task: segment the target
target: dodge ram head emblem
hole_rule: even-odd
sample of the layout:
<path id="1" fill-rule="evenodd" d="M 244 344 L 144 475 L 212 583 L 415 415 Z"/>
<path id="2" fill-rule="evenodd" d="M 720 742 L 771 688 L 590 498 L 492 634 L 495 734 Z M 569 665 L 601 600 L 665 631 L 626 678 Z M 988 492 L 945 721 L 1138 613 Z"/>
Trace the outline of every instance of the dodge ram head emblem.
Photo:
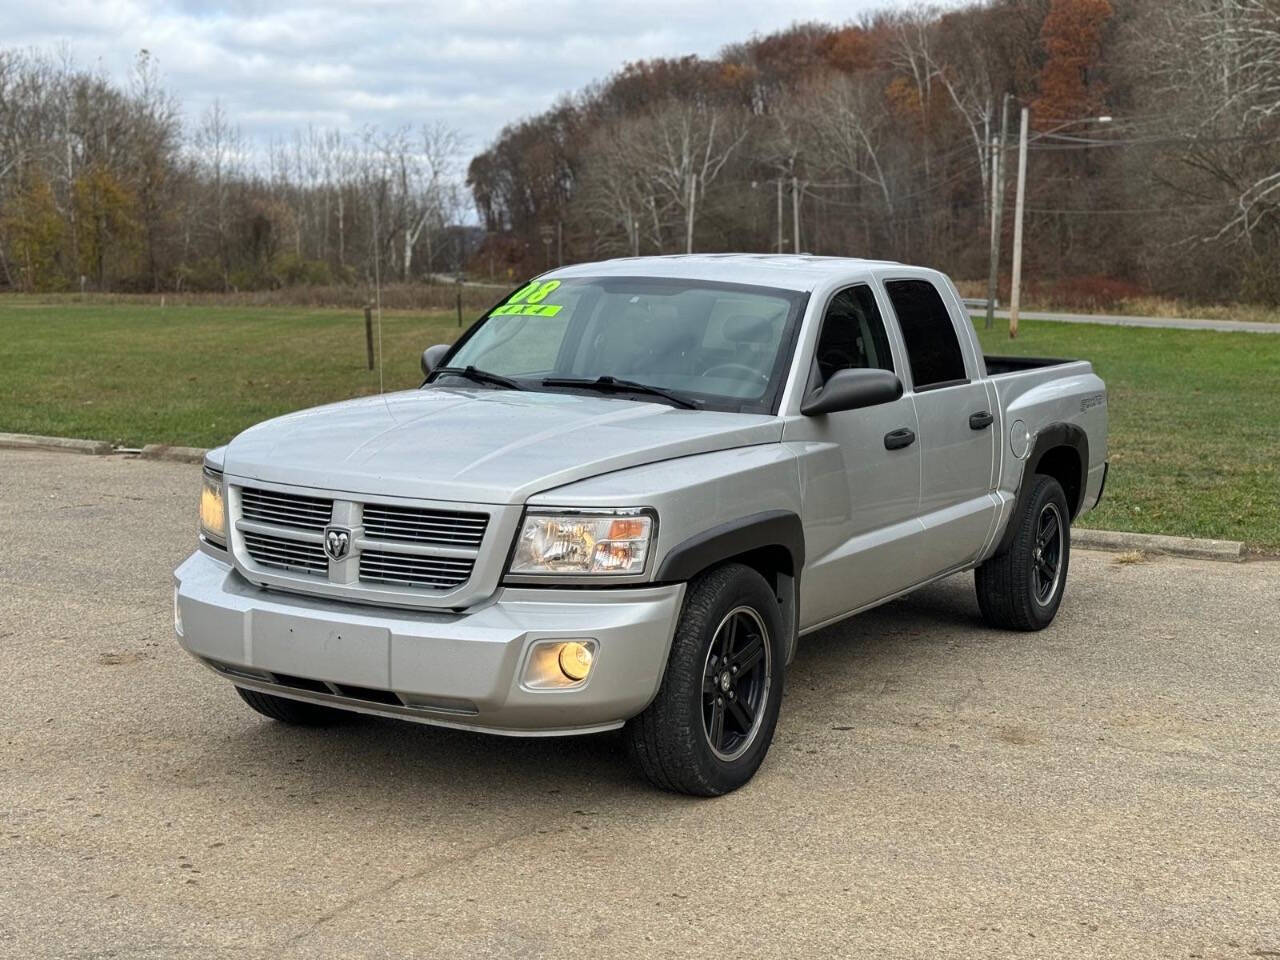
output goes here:
<path id="1" fill-rule="evenodd" d="M 324 550 L 327 556 L 334 561 L 341 561 L 349 554 L 351 533 L 347 528 L 330 527 L 325 530 Z"/>

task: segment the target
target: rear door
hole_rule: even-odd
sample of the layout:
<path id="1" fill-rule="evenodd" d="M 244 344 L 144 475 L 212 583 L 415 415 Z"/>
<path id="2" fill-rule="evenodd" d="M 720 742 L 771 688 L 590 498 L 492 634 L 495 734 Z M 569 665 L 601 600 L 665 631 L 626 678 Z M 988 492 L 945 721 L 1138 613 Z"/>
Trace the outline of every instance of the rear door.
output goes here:
<path id="1" fill-rule="evenodd" d="M 992 489 L 995 411 L 991 405 L 986 382 L 980 378 L 976 357 L 963 349 L 954 321 L 937 286 L 923 277 L 886 278 L 883 284 L 899 324 L 908 359 L 909 393 L 917 413 L 922 461 L 920 518 L 925 528 L 921 559 L 928 577 L 974 560 L 984 544 L 998 508 Z"/>
<path id="2" fill-rule="evenodd" d="M 913 439 L 918 429 L 914 404 L 908 395 L 898 400 L 865 408 L 788 421 L 783 440 L 804 446 L 806 455 L 799 457 L 806 546 L 806 570 L 801 582 L 803 627 L 819 624 L 911 586 L 920 579 L 918 557 L 922 527 L 918 519 L 921 448 Z M 826 305 L 809 375 L 808 389 L 815 388 L 841 368 L 880 368 L 903 374 L 903 359 L 896 356 L 872 286 L 861 282 L 834 293 Z M 885 440 L 895 434 L 897 442 Z"/>

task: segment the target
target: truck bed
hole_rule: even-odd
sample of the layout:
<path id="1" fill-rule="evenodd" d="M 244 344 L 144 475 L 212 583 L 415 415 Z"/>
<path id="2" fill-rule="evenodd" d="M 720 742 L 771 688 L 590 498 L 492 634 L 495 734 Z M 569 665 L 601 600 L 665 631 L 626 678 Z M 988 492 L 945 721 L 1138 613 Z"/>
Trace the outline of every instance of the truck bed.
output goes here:
<path id="1" fill-rule="evenodd" d="M 992 377 L 1053 366 L 1065 365 L 1077 362 L 1071 359 L 1049 358 L 1018 356 L 984 355 L 988 375 Z"/>

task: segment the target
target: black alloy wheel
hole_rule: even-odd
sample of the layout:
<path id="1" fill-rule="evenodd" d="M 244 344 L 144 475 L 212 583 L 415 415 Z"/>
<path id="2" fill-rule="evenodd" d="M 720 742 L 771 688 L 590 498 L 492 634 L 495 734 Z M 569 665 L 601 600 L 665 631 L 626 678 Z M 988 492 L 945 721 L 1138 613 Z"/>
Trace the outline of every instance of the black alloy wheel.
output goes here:
<path id="1" fill-rule="evenodd" d="M 1064 526 L 1058 505 L 1051 500 L 1044 505 L 1039 516 L 1032 555 L 1035 601 L 1041 606 L 1047 606 L 1055 595 L 1061 574 L 1062 547 Z"/>
<path id="2" fill-rule="evenodd" d="M 720 760 L 735 761 L 751 746 L 761 727 L 772 678 L 771 646 L 768 640 L 768 630 L 759 614 L 750 606 L 738 606 L 725 615 L 712 639 L 703 673 L 703 732 L 712 751 Z"/>

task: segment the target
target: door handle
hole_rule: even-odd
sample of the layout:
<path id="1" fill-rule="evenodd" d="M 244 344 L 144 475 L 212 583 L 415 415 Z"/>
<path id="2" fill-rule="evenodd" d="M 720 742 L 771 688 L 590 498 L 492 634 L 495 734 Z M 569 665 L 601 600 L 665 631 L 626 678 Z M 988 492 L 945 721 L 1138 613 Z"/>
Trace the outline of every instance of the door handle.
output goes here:
<path id="1" fill-rule="evenodd" d="M 901 428 L 885 434 L 883 439 L 884 447 L 888 450 L 892 450 L 904 448 L 911 445 L 916 440 L 916 434 L 911 430 L 907 428 Z"/>
<path id="2" fill-rule="evenodd" d="M 971 429 L 976 430 L 984 429 L 992 424 L 994 420 L 993 416 L 990 412 L 983 410 L 970 415 L 969 420 L 969 425 Z"/>

